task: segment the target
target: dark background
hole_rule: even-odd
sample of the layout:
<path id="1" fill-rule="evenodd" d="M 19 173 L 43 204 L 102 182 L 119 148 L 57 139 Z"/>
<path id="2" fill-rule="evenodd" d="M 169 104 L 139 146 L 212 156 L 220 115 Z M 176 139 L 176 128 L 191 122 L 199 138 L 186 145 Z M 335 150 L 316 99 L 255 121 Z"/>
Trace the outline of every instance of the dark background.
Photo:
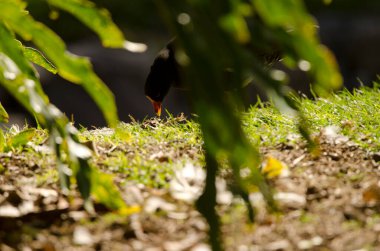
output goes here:
<path id="1" fill-rule="evenodd" d="M 154 115 L 153 110 L 149 102 L 145 97 L 143 91 L 144 82 L 156 54 L 171 37 L 158 15 L 154 1 L 148 0 L 129 1 L 123 0 L 94 1 L 100 6 L 108 9 L 112 14 L 114 20 L 122 29 L 127 39 L 132 41 L 146 43 L 150 47 L 146 53 L 138 54 L 130 53 L 124 50 L 102 48 L 98 38 L 87 28 L 74 18 L 61 11 L 57 20 L 50 20 L 49 15 L 53 10 L 42 0 L 29 0 L 28 8 L 36 19 L 42 21 L 58 33 L 67 43 L 69 50 L 73 53 L 89 57 L 93 64 L 95 72 L 103 79 L 115 95 L 121 121 L 130 121 L 130 116 L 138 120 Z M 320 28 L 321 41 L 333 51 L 337 59 L 344 78 L 345 86 L 350 89 L 360 86 L 361 84 L 370 85 L 377 79 L 377 75 L 380 71 L 380 1 L 376 0 L 353 1 L 347 0 L 335 0 L 329 5 L 325 5 L 321 0 L 305 0 L 308 8 L 318 21 Z M 63 111 L 79 125 L 88 126 L 104 126 L 105 122 L 98 108 L 81 87 L 67 82 L 60 77 L 39 69 L 44 89 L 50 98 L 51 102 Z M 169 94 L 164 104 L 164 108 L 174 115 L 184 112 L 189 115 L 190 110 L 187 104 L 185 91 L 173 89 Z M 33 123 L 21 108 L 1 88 L 0 93 L 0 100 L 11 116 L 11 123 L 15 122 L 23 124 L 26 118 Z M 297 72 L 292 72 L 290 82 L 291 86 L 303 93 L 309 93 L 309 80 Z M 252 92 L 252 98 L 257 95 L 252 87 L 246 91 Z"/>

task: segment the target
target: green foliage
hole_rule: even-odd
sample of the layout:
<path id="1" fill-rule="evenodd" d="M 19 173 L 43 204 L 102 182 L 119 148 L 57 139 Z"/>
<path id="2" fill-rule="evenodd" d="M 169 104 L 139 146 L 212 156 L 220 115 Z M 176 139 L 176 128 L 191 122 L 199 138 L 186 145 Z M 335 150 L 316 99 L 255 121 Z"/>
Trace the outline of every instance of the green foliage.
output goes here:
<path id="1" fill-rule="evenodd" d="M 33 137 L 35 137 L 36 133 L 36 129 L 32 128 L 21 131 L 7 140 L 5 151 L 9 151 L 13 148 L 17 148 L 25 145 L 29 142 L 30 142 Z"/>
<path id="2" fill-rule="evenodd" d="M 53 63 L 57 68 L 58 74 L 69 81 L 82 85 L 83 87 L 94 100 L 103 113 L 107 121 L 110 125 L 115 126 L 117 122 L 116 106 L 113 95 L 103 82 L 92 70 L 89 60 L 85 58 L 75 56 L 66 52 L 66 47 L 63 41 L 52 31 L 47 27 L 42 24 L 37 22 L 24 10 L 25 6 L 21 1 L 12 1 L 2 0 L 2 6 L 3 10 L 0 14 L 0 19 L 25 40 L 31 40 Z"/>
<path id="3" fill-rule="evenodd" d="M 0 102 L 0 123 L 7 123 L 9 119 L 9 115 L 8 114 Z"/>
<path id="4" fill-rule="evenodd" d="M 208 176 L 215 176 L 219 165 L 217 161 L 219 156 L 225 156 L 233 170 L 236 190 L 249 205 L 248 195 L 250 184 L 255 184 L 260 189 L 272 209 L 276 208 L 269 188 L 259 171 L 260 157 L 258 151 L 250 143 L 242 129 L 239 115 L 236 110 L 241 102 L 242 93 L 239 93 L 239 87 L 244 81 L 247 72 L 253 75 L 254 82 L 267 91 L 272 100 L 282 110 L 299 116 L 300 120 L 299 130 L 311 142 L 307 132 L 307 125 L 293 97 L 284 84 L 286 77 L 285 73 L 278 70 L 268 70 L 264 63 L 278 52 L 282 53 L 285 64 L 290 67 L 297 67 L 310 73 L 314 80 L 314 90 L 319 94 L 327 94 L 341 85 L 342 80 L 333 57 L 329 51 L 320 44 L 316 34 L 316 25 L 313 19 L 307 12 L 301 0 L 291 0 L 277 1 L 273 0 L 231 1 L 215 1 L 211 0 L 178 2 L 179 1 L 157 1 L 161 13 L 171 31 L 177 36 L 179 51 L 176 56 L 180 64 L 185 68 L 186 80 L 195 112 L 199 115 L 199 120 L 205 143 L 206 161 Z M 210 224 L 210 241 L 214 250 L 222 250 L 218 236 L 219 226 L 215 208 L 215 194 L 215 177 L 208 177 L 206 188 L 197 205 Z M 232 88 L 238 89 L 233 97 L 226 98 L 224 91 Z M 225 68 L 234 69 L 233 77 L 228 79 L 223 74 Z M 240 174 L 240 168 L 250 168 L 251 173 L 243 177 Z"/>
<path id="5" fill-rule="evenodd" d="M 118 189 L 113 184 L 112 176 L 108 174 L 101 173 L 97 171 L 92 172 L 92 177 L 91 181 L 93 189 L 91 191 L 95 199 L 95 200 L 113 210 L 119 210 L 120 214 L 126 211 L 125 203 L 120 194 Z"/>
<path id="6" fill-rule="evenodd" d="M 58 72 L 56 68 L 51 62 L 47 60 L 41 52 L 31 47 L 25 47 L 21 48 L 23 49 L 24 56 L 30 61 L 44 68 L 50 72 L 54 74 L 55 74 Z"/>
<path id="7" fill-rule="evenodd" d="M 317 93 L 324 95 L 332 89 L 336 89 L 340 87 L 342 80 L 341 75 L 339 74 L 337 65 L 332 55 L 324 46 L 320 44 L 316 36 L 317 29 L 317 25 L 312 17 L 308 15 L 302 1 L 294 0 L 281 1 L 269 0 L 256 0 L 252 1 L 258 14 L 263 19 L 264 23 L 273 29 L 281 29 L 272 33 L 277 38 L 283 48 L 285 57 L 284 61 L 286 65 L 293 68 L 297 66 L 304 71 L 310 71 L 315 79 L 315 83 L 314 88 Z"/>
<path id="8" fill-rule="evenodd" d="M 63 191 L 67 193 L 72 179 L 76 182 L 79 190 L 86 202 L 87 209 L 91 210 L 90 196 L 92 191 L 101 190 L 95 186 L 105 186 L 104 191 L 110 191 L 118 203 L 104 203 L 115 209 L 121 209 L 125 207 L 115 189 L 110 189 L 113 185 L 111 179 L 105 179 L 100 182 L 91 183 L 93 172 L 99 175 L 89 163 L 91 153 L 88 148 L 79 143 L 77 131 L 69 122 L 66 116 L 59 111 L 56 107 L 49 103 L 48 97 L 44 93 L 35 70 L 30 62 L 40 65 L 53 73 L 57 73 L 64 78 L 74 83 L 81 85 L 94 100 L 99 107 L 110 126 L 115 126 L 118 121 L 116 107 L 113 95 L 103 82 L 93 71 L 88 59 L 76 56 L 67 52 L 65 43 L 55 33 L 42 23 L 35 21 L 25 8 L 26 2 L 19 0 L 0 0 L 1 11 L 0 16 L 0 83 L 31 113 L 35 116 L 38 122 L 50 131 L 50 140 L 56 155 L 60 180 Z M 96 9 L 94 5 L 87 1 L 47 1 L 52 5 L 67 11 L 78 17 L 83 22 L 96 31 L 101 37 L 104 45 L 111 47 L 128 48 L 134 44 L 125 40 L 120 30 L 113 24 L 111 19 L 105 11 Z M 34 135 L 35 130 L 29 128 L 10 138 L 6 141 L 3 133 L 1 133 L 0 142 L 2 150 L 6 151 L 24 145 L 29 142 Z M 16 40 L 16 34 L 25 41 L 31 41 L 39 50 L 23 46 L 20 41 Z M 3 122 L 7 120 L 8 116 L 1 105 L 0 115 Z"/>
<path id="9" fill-rule="evenodd" d="M 0 130 L 0 152 L 3 152 L 6 145 L 6 141 L 5 136 L 2 130 Z"/>
<path id="10" fill-rule="evenodd" d="M 125 39 L 122 33 L 115 24 L 111 21 L 110 15 L 106 9 L 96 9 L 94 3 L 84 0 L 80 1 L 70 0 L 63 1 L 57 0 L 47 0 L 48 3 L 53 6 L 68 12 L 76 17 L 83 23 L 96 32 L 101 39 L 104 46 L 109 47 L 121 48 L 125 41 Z"/>
<path id="11" fill-rule="evenodd" d="M 17 126 L 12 126 L 6 134 L 1 130 L 0 137 L 0 151 L 2 152 L 17 151 L 21 151 L 26 147 L 28 143 L 32 142 L 35 144 L 40 144 L 47 138 L 42 135 L 41 130 L 40 130 L 33 128 L 24 128 L 20 131 Z"/>

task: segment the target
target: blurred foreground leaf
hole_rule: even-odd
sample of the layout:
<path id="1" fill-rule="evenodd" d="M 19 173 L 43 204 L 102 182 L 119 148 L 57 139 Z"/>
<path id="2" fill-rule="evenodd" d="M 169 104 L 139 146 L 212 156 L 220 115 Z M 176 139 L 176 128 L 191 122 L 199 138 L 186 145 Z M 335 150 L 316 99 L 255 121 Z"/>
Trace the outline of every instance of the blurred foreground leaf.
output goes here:
<path id="1" fill-rule="evenodd" d="M 239 109 L 242 103 L 244 92 L 241 87 L 248 73 L 252 75 L 253 83 L 265 91 L 279 109 L 288 113 L 299 121 L 299 130 L 313 146 L 313 142 L 309 136 L 307 124 L 296 100 L 296 96 L 285 84 L 287 77 L 285 72 L 268 68 L 268 64 L 280 54 L 284 55 L 286 65 L 309 72 L 315 81 L 314 89 L 320 94 L 326 94 L 339 87 L 342 81 L 335 60 L 329 51 L 320 44 L 316 34 L 316 25 L 313 18 L 306 11 L 301 0 L 253 0 L 249 2 L 241 0 L 233 1 L 219 1 L 217 6 L 212 0 L 179 2 L 177 1 L 157 1 L 161 14 L 168 26 L 177 38 L 178 48 L 176 57 L 183 68 L 191 102 L 200 122 L 204 140 L 207 172 L 206 187 L 197 204 L 198 209 L 206 218 L 210 226 L 209 233 L 212 250 L 223 250 L 219 233 L 219 222 L 215 207 L 215 176 L 220 165 L 217 160 L 221 157 L 227 160 L 233 171 L 234 189 L 246 202 L 250 219 L 254 216 L 248 197 L 251 187 L 258 187 L 272 210 L 276 208 L 270 188 L 259 170 L 261 160 L 258 150 L 251 144 L 242 130 Z M 272 161 L 271 165 L 274 176 L 282 167 Z M 225 78 L 225 69 L 232 69 L 231 78 Z M 180 21 L 179 16 L 187 15 L 186 23 Z M 227 96 L 224 90 L 233 90 L 231 95 Z"/>
<path id="2" fill-rule="evenodd" d="M 24 47 L 23 50 L 25 57 L 30 61 L 44 68 L 50 72 L 54 74 L 55 74 L 58 72 L 55 66 L 48 60 L 43 56 L 41 52 L 31 47 Z"/>
<path id="3" fill-rule="evenodd" d="M 253 0 L 252 3 L 258 15 L 262 18 L 264 22 L 269 28 L 273 29 L 272 33 L 282 45 L 284 56 L 284 61 L 287 66 L 292 67 L 296 66 L 303 71 L 310 72 L 314 79 L 314 88 L 316 93 L 320 95 L 326 95 L 332 90 L 336 90 L 342 85 L 342 78 L 339 72 L 338 66 L 333 55 L 327 48 L 320 44 L 317 34 L 317 24 L 313 17 L 308 14 L 302 0 L 285 0 L 281 1 L 271 0 Z"/>
<path id="4" fill-rule="evenodd" d="M 110 13 L 105 9 L 97 9 L 94 3 L 86 0 L 67 0 L 63 1 L 59 0 L 47 0 L 48 3 L 58 8 L 66 11 L 70 13 L 74 16 L 78 18 L 81 22 L 85 24 L 97 34 L 100 38 L 102 42 L 103 46 L 107 47 L 116 48 L 124 48 L 133 52 L 143 52 L 148 48 L 143 44 L 130 42 L 125 40 L 123 34 L 120 30 L 112 21 Z"/>
<path id="5" fill-rule="evenodd" d="M 24 130 L 11 137 L 7 140 L 7 146 L 6 151 L 8 151 L 12 148 L 17 148 L 21 146 L 24 146 L 33 139 L 36 135 L 36 129 L 32 128 L 30 128 L 25 130 Z"/>
<path id="6" fill-rule="evenodd" d="M 79 190 L 85 201 L 85 206 L 91 213 L 92 207 L 90 196 L 92 191 L 104 191 L 103 195 L 109 198 L 116 198 L 114 204 L 104 200 L 111 209 L 124 210 L 126 206 L 121 199 L 118 189 L 110 183 L 105 181 L 92 184 L 94 173 L 101 176 L 102 174 L 94 169 L 88 162 L 92 155 L 91 151 L 79 142 L 77 129 L 70 124 L 68 119 L 61 111 L 51 104 L 42 89 L 35 70 L 28 60 L 41 64 L 44 68 L 54 67 L 48 63 L 52 61 L 61 76 L 75 83 L 81 84 L 92 97 L 101 109 L 107 121 L 111 126 L 115 126 L 118 120 L 113 95 L 101 80 L 93 72 L 88 59 L 76 56 L 67 52 L 64 42 L 52 31 L 44 25 L 34 20 L 25 9 L 25 2 L 18 0 L 0 0 L 1 11 L 0 16 L 0 82 L 30 113 L 34 114 L 40 124 L 49 131 L 51 144 L 57 157 L 57 166 L 63 193 L 68 193 L 72 180 L 76 183 Z M 0 148 L 24 146 L 35 134 L 35 129 L 28 129 L 12 137 L 5 143 L 4 134 L 0 139 Z M 48 60 L 37 50 L 23 47 L 15 38 L 15 32 L 25 40 L 30 40 L 47 56 Z M 6 113 L 0 114 L 5 117 Z"/>
<path id="7" fill-rule="evenodd" d="M 0 129 L 0 152 L 3 152 L 6 145 L 6 141 L 4 133 L 2 129 Z"/>
<path id="8" fill-rule="evenodd" d="M 1 103 L 0 104 L 0 123 L 8 123 L 9 119 L 9 115 L 8 114 Z"/>
<path id="9" fill-rule="evenodd" d="M 93 183 L 92 193 L 96 201 L 97 201 L 105 205 L 109 208 L 114 210 L 118 210 L 121 212 L 128 212 L 127 207 L 125 207 L 125 203 L 122 198 L 119 191 L 115 186 L 111 175 L 98 172 L 94 171 L 92 177 L 92 185 Z"/>
<path id="10" fill-rule="evenodd" d="M 71 82 L 81 84 L 86 91 L 92 98 L 99 107 L 110 126 L 116 126 L 118 119 L 116 106 L 113 94 L 111 92 L 98 76 L 93 72 L 91 64 L 87 58 L 76 56 L 67 52 L 64 42 L 51 30 L 45 25 L 34 20 L 25 10 L 25 5 L 22 1 L 16 0 L 0 0 L 2 10 L 0 13 L 0 21 L 6 22 L 8 26 L 25 40 L 31 40 L 47 57 L 57 68 L 59 75 Z"/>

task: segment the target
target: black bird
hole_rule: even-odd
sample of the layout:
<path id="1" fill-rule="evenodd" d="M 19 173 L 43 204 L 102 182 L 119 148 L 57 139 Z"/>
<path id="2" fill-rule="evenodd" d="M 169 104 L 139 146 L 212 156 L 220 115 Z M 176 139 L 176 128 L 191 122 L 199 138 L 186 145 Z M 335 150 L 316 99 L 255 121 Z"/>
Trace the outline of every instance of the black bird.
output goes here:
<path id="1" fill-rule="evenodd" d="M 146 96 L 151 102 L 154 108 L 155 113 L 159 116 L 161 115 L 161 111 L 163 99 L 167 94 L 171 86 L 179 86 L 179 66 L 175 58 L 174 46 L 173 42 L 169 42 L 164 49 L 161 50 L 156 57 L 151 68 L 148 76 L 146 80 L 144 91 Z"/>
<path id="2" fill-rule="evenodd" d="M 153 106 L 156 115 L 160 116 L 161 114 L 162 104 L 163 100 L 169 91 L 172 86 L 177 87 L 181 86 L 180 79 L 180 67 L 178 63 L 175 58 L 175 45 L 174 43 L 175 39 L 172 39 L 166 46 L 166 47 L 159 52 L 154 61 L 152 65 L 149 73 L 145 83 L 145 93 L 146 97 L 150 100 Z M 257 53 L 258 58 L 266 65 L 269 66 L 275 62 L 280 60 L 280 54 L 276 49 L 271 53 Z M 233 69 L 225 69 L 226 77 L 230 77 L 233 73 Z M 252 81 L 252 76 L 248 76 L 244 82 L 243 87 Z"/>

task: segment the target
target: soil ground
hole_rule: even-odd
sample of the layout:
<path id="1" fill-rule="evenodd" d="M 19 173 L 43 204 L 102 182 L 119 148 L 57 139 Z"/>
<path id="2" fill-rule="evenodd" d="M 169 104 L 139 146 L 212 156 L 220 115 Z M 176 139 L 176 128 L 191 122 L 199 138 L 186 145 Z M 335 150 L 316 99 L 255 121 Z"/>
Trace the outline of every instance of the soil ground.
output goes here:
<path id="1" fill-rule="evenodd" d="M 271 156 L 285 163 L 290 171 L 268 181 L 275 187 L 277 201 L 281 210 L 281 213 L 268 213 L 259 193 L 250 195 L 256 211 L 256 221 L 252 224 L 248 222 L 245 207 L 240 199 L 223 196 L 218 209 L 222 223 L 222 234 L 226 250 L 236 251 L 265 250 L 380 250 L 380 155 L 363 149 L 342 136 L 327 137 L 322 135 L 320 139 L 321 150 L 318 156 L 312 156 L 302 143 L 281 144 L 274 147 L 260 149 L 265 156 Z M 171 188 L 155 189 L 131 182 L 120 186 L 126 201 L 133 207 L 142 209 L 129 216 L 121 216 L 110 212 L 96 204 L 98 215 L 89 215 L 83 208 L 80 196 L 74 193 L 69 196 L 62 195 L 56 179 L 44 178 L 54 176 L 54 159 L 44 160 L 45 166 L 41 168 L 38 155 L 32 158 L 26 157 L 26 152 L 10 153 L 0 155 L 2 169 L 0 177 L 0 250 L 42 250 L 46 251 L 63 250 L 115 250 L 178 251 L 185 250 L 198 251 L 209 250 L 207 243 L 207 224 L 194 207 L 192 203 L 173 195 Z M 120 181 L 126 177 L 120 176 L 115 179 Z"/>

